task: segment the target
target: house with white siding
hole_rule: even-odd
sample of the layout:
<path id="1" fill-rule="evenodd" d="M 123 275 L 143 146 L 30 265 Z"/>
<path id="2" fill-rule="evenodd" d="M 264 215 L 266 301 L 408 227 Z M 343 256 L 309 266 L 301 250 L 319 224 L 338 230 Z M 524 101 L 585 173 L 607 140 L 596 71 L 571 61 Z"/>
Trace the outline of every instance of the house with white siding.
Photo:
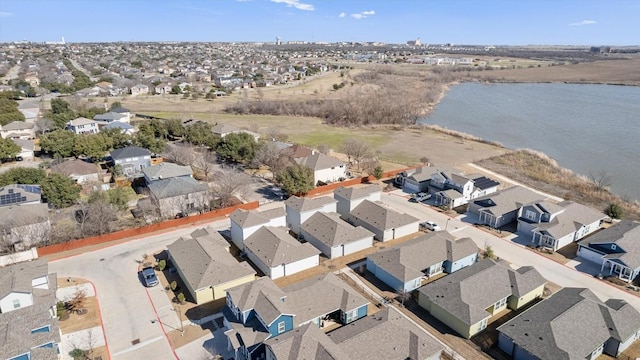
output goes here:
<path id="1" fill-rule="evenodd" d="M 72 131 L 77 134 L 94 134 L 99 132 L 98 122 L 87 118 L 82 117 L 69 121 L 66 126 L 66 129 Z"/>
<path id="2" fill-rule="evenodd" d="M 367 185 L 359 185 L 348 187 L 341 186 L 335 190 L 333 194 L 334 198 L 337 202 L 336 209 L 337 212 L 344 217 L 348 216 L 349 213 L 364 200 L 368 200 L 373 202 L 381 200 L 381 189 L 379 185 L 375 184 L 371 184 Z"/>
<path id="3" fill-rule="evenodd" d="M 326 256 L 331 259 L 351 254 L 372 247 L 374 239 L 374 234 L 363 227 L 359 226 L 355 227 L 340 218 L 339 214 L 332 212 L 316 212 L 304 222 L 301 228 L 302 239 L 310 243 L 319 250 Z"/>
<path id="4" fill-rule="evenodd" d="M 292 196 L 285 201 L 286 217 L 286 226 L 296 234 L 300 234 L 300 228 L 302 224 L 314 214 L 317 212 L 336 212 L 336 200 L 329 196 L 325 196 L 312 198 Z"/>
<path id="5" fill-rule="evenodd" d="M 531 244 L 535 246 L 541 246 L 555 251 L 573 242 L 577 241 L 601 228 L 606 217 L 604 213 L 589 207 L 570 201 L 565 201 L 555 204 L 548 201 L 540 201 L 522 206 L 518 213 L 518 232 L 531 236 Z"/>
<path id="6" fill-rule="evenodd" d="M 410 215 L 398 211 L 379 201 L 373 202 L 368 200 L 364 200 L 357 206 L 356 206 L 346 218 L 347 221 L 355 226 L 361 226 L 374 233 L 376 239 L 383 242 L 406 236 L 418 232 L 420 220 Z"/>
<path id="7" fill-rule="evenodd" d="M 317 152 L 312 155 L 303 158 L 295 159 L 295 160 L 299 165 L 307 167 L 313 170 L 314 174 L 314 185 L 321 183 L 327 183 L 346 180 L 348 167 L 346 162 L 319 152 Z"/>
<path id="8" fill-rule="evenodd" d="M 319 255 L 320 251 L 308 243 L 302 243 L 289 234 L 287 228 L 283 227 L 262 226 L 244 240 L 244 253 L 251 262 L 267 276 L 274 279 L 294 274 L 299 272 L 319 265 Z"/>
<path id="9" fill-rule="evenodd" d="M 244 241 L 261 227 L 264 226 L 270 226 L 275 227 L 286 226 L 286 220 L 285 211 L 281 208 L 277 208 L 273 209 L 260 211 L 258 210 L 248 210 L 238 209 L 230 215 L 230 221 L 231 225 L 230 230 L 232 242 L 242 251 L 244 250 Z"/>

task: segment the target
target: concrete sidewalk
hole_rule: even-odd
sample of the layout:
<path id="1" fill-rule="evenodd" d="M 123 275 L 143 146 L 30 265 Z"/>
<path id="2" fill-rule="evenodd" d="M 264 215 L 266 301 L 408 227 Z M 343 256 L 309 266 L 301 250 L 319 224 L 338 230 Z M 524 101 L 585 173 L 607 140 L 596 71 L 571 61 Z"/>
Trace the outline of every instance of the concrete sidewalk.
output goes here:
<path id="1" fill-rule="evenodd" d="M 73 286 L 58 288 L 56 292 L 56 298 L 60 301 L 66 301 L 72 298 L 75 293 L 79 290 L 83 290 L 87 297 L 91 297 L 95 296 L 94 288 L 91 283 L 84 283 Z"/>

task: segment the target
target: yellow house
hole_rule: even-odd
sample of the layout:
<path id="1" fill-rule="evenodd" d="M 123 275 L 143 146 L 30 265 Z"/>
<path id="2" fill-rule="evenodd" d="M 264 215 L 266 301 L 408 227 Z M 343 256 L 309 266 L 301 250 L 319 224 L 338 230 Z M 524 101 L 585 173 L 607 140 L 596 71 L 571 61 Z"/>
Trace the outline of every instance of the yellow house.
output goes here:
<path id="1" fill-rule="evenodd" d="M 192 238 L 181 238 L 167 246 L 169 258 L 186 287 L 188 292 L 197 305 L 226 297 L 226 290 L 255 280 L 256 271 L 246 262 L 238 262 L 229 252 L 229 244 L 217 231 L 207 228 L 201 228 L 190 234 Z"/>
<path id="2" fill-rule="evenodd" d="M 532 267 L 522 267 L 516 270 L 512 269 L 507 262 L 486 259 L 431 283 L 419 289 L 419 305 L 428 311 L 434 316 L 465 338 L 470 338 L 486 328 L 490 318 L 507 308 L 516 310 L 536 299 L 542 297 L 546 280 Z"/>

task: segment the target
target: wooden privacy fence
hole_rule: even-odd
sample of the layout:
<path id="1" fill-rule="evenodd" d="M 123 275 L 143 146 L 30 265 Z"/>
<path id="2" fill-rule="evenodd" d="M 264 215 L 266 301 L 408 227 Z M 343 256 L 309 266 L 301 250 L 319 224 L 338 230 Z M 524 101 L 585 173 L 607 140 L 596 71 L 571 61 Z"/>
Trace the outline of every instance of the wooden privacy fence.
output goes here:
<path id="1" fill-rule="evenodd" d="M 37 248 L 38 256 L 42 256 L 54 254 L 66 251 L 78 249 L 83 247 L 101 244 L 143 235 L 158 231 L 174 228 L 187 225 L 198 222 L 210 220 L 226 216 L 238 209 L 250 210 L 258 208 L 259 203 L 256 201 L 248 203 L 242 204 L 182 218 L 169 220 L 158 223 L 151 224 L 135 228 L 118 231 L 111 233 L 74 240 L 68 242 Z"/>
<path id="2" fill-rule="evenodd" d="M 331 183 L 326 185 L 317 187 L 308 192 L 305 196 L 313 196 L 331 192 L 338 188 L 342 186 L 346 187 L 364 183 L 369 183 L 374 181 L 377 179 L 373 176 L 366 177 L 351 179 L 340 182 Z M 415 169 L 415 167 L 406 168 L 384 172 L 382 178 L 390 178 L 394 177 L 399 173 L 410 170 Z"/>

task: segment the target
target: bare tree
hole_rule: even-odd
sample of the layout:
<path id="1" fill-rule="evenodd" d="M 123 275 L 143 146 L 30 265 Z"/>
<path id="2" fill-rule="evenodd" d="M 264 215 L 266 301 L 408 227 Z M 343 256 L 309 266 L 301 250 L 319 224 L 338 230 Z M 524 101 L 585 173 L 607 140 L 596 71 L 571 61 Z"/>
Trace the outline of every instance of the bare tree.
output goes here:
<path id="1" fill-rule="evenodd" d="M 68 307 L 71 312 L 79 312 L 85 309 L 86 301 L 87 296 L 85 292 L 82 288 L 78 288 L 73 294 L 71 298 L 66 302 Z"/>
<path id="2" fill-rule="evenodd" d="M 281 129 L 272 127 L 267 129 L 267 137 L 273 141 L 275 141 L 286 142 L 288 139 L 288 135 L 282 132 Z"/>
<path id="3" fill-rule="evenodd" d="M 420 158 L 420 162 L 421 162 L 425 165 L 429 165 L 430 161 L 430 159 L 428 157 L 424 156 Z"/>
<path id="4" fill-rule="evenodd" d="M 219 206 L 224 207 L 230 205 L 232 200 L 247 183 L 247 177 L 239 171 L 235 170 L 218 171 L 214 176 L 213 196 L 219 201 Z"/>
<path id="5" fill-rule="evenodd" d="M 204 176 L 204 181 L 208 181 L 210 176 L 217 167 L 216 162 L 216 157 L 215 153 L 207 150 L 207 151 L 195 157 L 194 161 L 192 162 L 192 166 L 202 172 Z"/>
<path id="6" fill-rule="evenodd" d="M 360 162 L 367 157 L 371 156 L 371 149 L 369 145 L 363 141 L 358 139 L 353 138 L 349 138 L 343 143 L 342 150 L 349 158 L 350 163 L 352 160 L 358 164 L 358 169 L 360 169 Z"/>
<path id="7" fill-rule="evenodd" d="M 51 119 L 47 118 L 41 118 L 35 122 L 37 130 L 40 134 L 43 134 L 53 128 L 55 124 L 54 123 Z"/>
<path id="8" fill-rule="evenodd" d="M 75 212 L 75 217 L 80 226 L 80 232 L 83 237 L 90 236 L 101 235 L 111 231 L 111 225 L 113 221 L 117 220 L 116 209 L 104 199 L 98 199 L 82 207 Z"/>
<path id="9" fill-rule="evenodd" d="M 330 153 L 331 151 L 331 149 L 329 145 L 325 144 L 320 144 L 317 146 L 317 150 L 321 153 L 325 154 L 326 155 Z"/>
<path id="10" fill-rule="evenodd" d="M 612 184 L 612 179 L 610 175 L 604 170 L 600 170 L 597 174 L 590 173 L 589 177 L 591 181 L 596 188 L 600 190 L 607 190 Z"/>
<path id="11" fill-rule="evenodd" d="M 257 168 L 263 165 L 269 167 L 270 170 L 275 174 L 286 166 L 288 159 L 282 153 L 275 143 L 271 142 L 264 142 L 256 151 L 252 163 L 253 167 Z"/>
<path id="12" fill-rule="evenodd" d="M 171 161 L 183 165 L 192 165 L 196 159 L 197 155 L 194 150 L 192 145 L 188 144 L 183 144 L 179 145 L 173 144 L 167 144 L 164 151 L 163 155 L 167 157 Z"/>

